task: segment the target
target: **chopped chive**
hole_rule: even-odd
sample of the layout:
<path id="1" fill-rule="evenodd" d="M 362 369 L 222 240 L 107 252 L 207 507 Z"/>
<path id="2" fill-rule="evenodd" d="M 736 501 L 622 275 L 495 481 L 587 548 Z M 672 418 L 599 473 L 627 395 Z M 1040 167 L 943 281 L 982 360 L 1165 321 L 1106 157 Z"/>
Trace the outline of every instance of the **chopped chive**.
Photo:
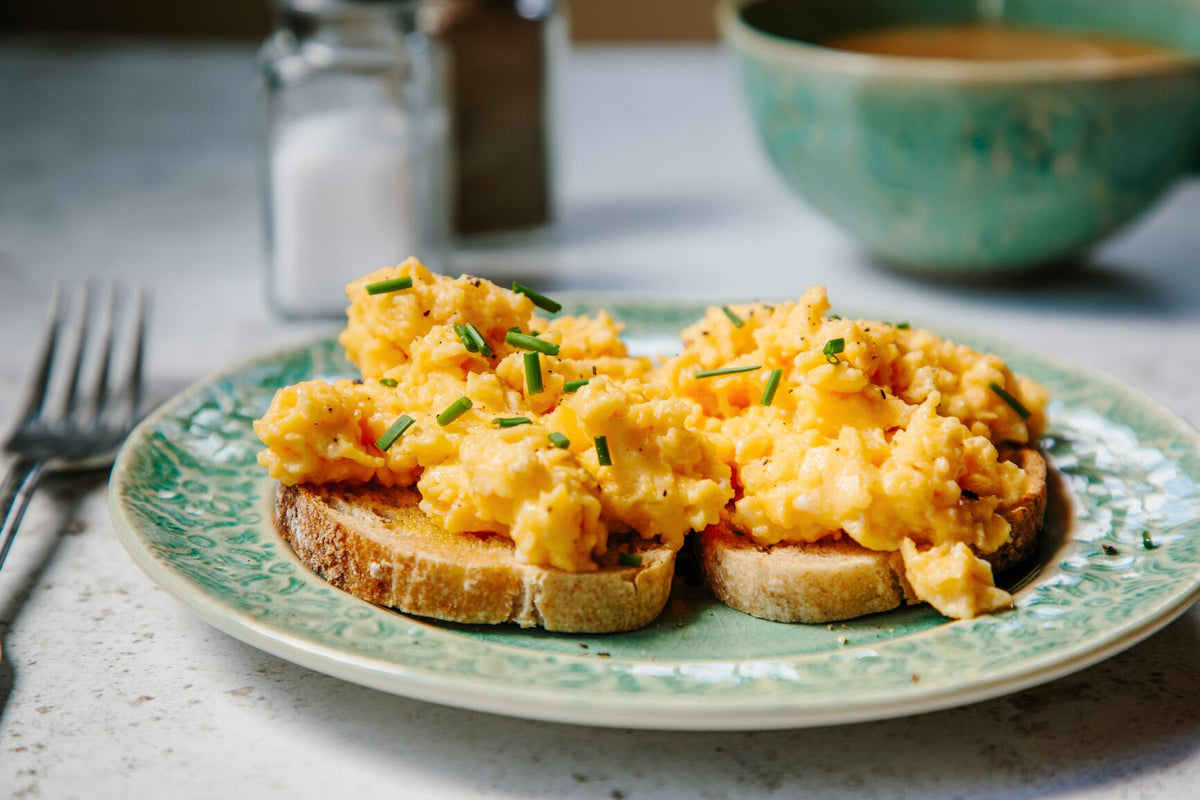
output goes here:
<path id="1" fill-rule="evenodd" d="M 521 349 L 536 351 L 549 355 L 558 355 L 559 351 L 559 346 L 547 341 L 542 340 L 533 335 L 516 332 L 510 330 L 506 334 L 505 341 L 508 344 Z"/>
<path id="2" fill-rule="evenodd" d="M 694 377 L 699 379 L 729 375 L 755 371 L 761 369 L 761 365 L 751 365 L 753 366 L 730 367 L 718 369 L 696 371 Z"/>
<path id="3" fill-rule="evenodd" d="M 736 328 L 740 328 L 744 326 L 745 322 L 727 305 L 721 307 L 721 310 L 730 321 Z"/>
<path id="4" fill-rule="evenodd" d="M 476 350 L 486 357 L 490 357 L 494 356 L 494 352 L 478 329 L 471 323 L 466 323 L 465 328 L 466 335 L 472 342 Z"/>
<path id="5" fill-rule="evenodd" d="M 399 278 L 381 281 L 369 284 L 365 287 L 368 294 L 373 295 L 384 294 L 411 288 L 413 284 L 412 277 L 407 276 Z"/>
<path id="6" fill-rule="evenodd" d="M 469 334 L 466 326 L 460 323 L 453 323 L 453 327 L 457 336 L 468 352 L 479 352 L 478 346 L 472 339 Z"/>
<path id="7" fill-rule="evenodd" d="M 782 369 L 777 368 L 772 370 L 769 376 L 761 399 L 760 404 L 767 406 L 771 405 L 781 379 Z"/>
<path id="8" fill-rule="evenodd" d="M 1151 550 L 1158 548 L 1160 545 L 1153 542 L 1149 531 L 1142 531 L 1142 542 L 1144 549 Z"/>
<path id="9" fill-rule="evenodd" d="M 403 433 L 415 423 L 414 419 L 407 415 L 401 415 L 376 442 L 376 446 L 383 451 L 387 451 Z"/>
<path id="10" fill-rule="evenodd" d="M 832 314 L 827 317 L 830 320 L 840 320 L 843 318 L 842 317 L 836 314 Z"/>
<path id="11" fill-rule="evenodd" d="M 563 386 L 563 391 L 567 393 L 572 393 L 576 391 L 589 383 L 590 379 L 581 379 L 579 380 L 566 381 Z"/>
<path id="12" fill-rule="evenodd" d="M 641 565 L 643 558 L 639 555 L 627 553 L 620 553 L 617 559 L 617 563 L 622 566 L 626 566 L 637 567 Z"/>
<path id="13" fill-rule="evenodd" d="M 561 449 L 565 449 L 569 447 L 570 443 L 567 437 L 561 433 L 557 432 L 553 432 L 548 435 L 548 439 L 552 445 Z"/>
<path id="14" fill-rule="evenodd" d="M 509 428 L 533 423 L 528 417 L 517 416 L 519 417 L 498 417 L 493 419 L 491 423 L 501 428 Z"/>
<path id="15" fill-rule="evenodd" d="M 823 354 L 827 362 L 831 364 L 837 364 L 841 361 L 836 355 L 844 351 L 845 342 L 843 338 L 836 338 L 827 341 L 823 348 Z"/>
<path id="16" fill-rule="evenodd" d="M 442 412 L 436 418 L 439 425 L 443 427 L 450 424 L 461 416 L 473 406 L 472 402 L 467 396 L 461 396 Z"/>
<path id="17" fill-rule="evenodd" d="M 526 378 L 527 394 L 532 395 L 537 394 L 543 391 L 543 383 L 540 362 L 540 357 L 538 352 L 529 352 L 524 354 L 524 366 Z"/>
<path id="18" fill-rule="evenodd" d="M 961 495 L 968 500 L 974 501 L 979 499 L 979 495 L 971 489 L 961 488 Z"/>
<path id="19" fill-rule="evenodd" d="M 999 397 L 1019 415 L 1024 420 L 1028 420 L 1031 416 L 1031 412 L 1011 394 L 998 384 L 992 381 L 989 385 L 989 389 Z"/>
<path id="20" fill-rule="evenodd" d="M 513 285 L 513 291 L 527 296 L 538 307 L 550 313 L 556 313 L 562 309 L 561 304 L 542 294 L 514 280 Z"/>
<path id="21" fill-rule="evenodd" d="M 908 330 L 912 327 L 909 322 L 902 322 L 895 324 L 895 328 L 902 330 Z"/>
<path id="22" fill-rule="evenodd" d="M 379 382 L 381 385 L 389 388 L 393 388 L 397 386 L 399 382 L 395 379 L 387 377 L 379 379 Z"/>
<path id="23" fill-rule="evenodd" d="M 600 466 L 611 466 L 612 463 L 609 451 L 607 440 L 605 436 L 595 437 L 594 442 L 597 454 L 598 461 Z"/>

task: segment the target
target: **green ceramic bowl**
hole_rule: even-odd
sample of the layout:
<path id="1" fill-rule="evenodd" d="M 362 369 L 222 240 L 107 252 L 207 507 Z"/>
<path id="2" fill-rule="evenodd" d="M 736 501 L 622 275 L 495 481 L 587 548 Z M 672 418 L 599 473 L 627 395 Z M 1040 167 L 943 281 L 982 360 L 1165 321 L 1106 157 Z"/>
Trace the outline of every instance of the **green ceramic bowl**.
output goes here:
<path id="1" fill-rule="evenodd" d="M 724 35 L 736 53 L 758 133 L 770 158 L 787 184 L 885 261 L 928 272 L 959 276 L 1017 272 L 1078 254 L 1148 207 L 1174 180 L 1200 164 L 1200 4 L 1194 0 L 980 0 L 726 0 L 718 11 Z M 814 43 L 841 32 L 901 24 L 961 23 L 985 19 L 1046 29 L 1126 35 L 1166 45 L 1180 55 L 1095 60 L 994 62 L 874 56 L 835 50 Z"/>

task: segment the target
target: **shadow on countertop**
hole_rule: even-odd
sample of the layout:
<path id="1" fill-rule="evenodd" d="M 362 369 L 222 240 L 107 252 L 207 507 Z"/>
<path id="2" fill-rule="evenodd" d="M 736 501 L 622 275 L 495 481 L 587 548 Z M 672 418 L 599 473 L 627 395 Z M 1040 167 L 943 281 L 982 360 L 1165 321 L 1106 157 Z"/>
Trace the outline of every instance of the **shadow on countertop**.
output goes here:
<path id="1" fill-rule="evenodd" d="M 1117 318 L 1150 317 L 1161 319 L 1200 319 L 1200 262 L 1195 273 L 1195 280 L 1185 283 L 1143 267 L 1102 259 L 1076 258 L 1050 265 L 1029 274 L 988 279 L 949 279 L 932 275 L 899 271 L 881 262 L 874 262 L 882 273 L 890 273 L 897 279 L 915 282 L 924 289 L 961 301 L 1017 310 L 1051 311 L 1066 314 L 1106 314 Z"/>
<path id="2" fill-rule="evenodd" d="M 107 483 L 109 470 L 106 468 L 84 472 L 47 476 L 38 490 L 38 495 L 45 495 L 49 501 L 45 505 L 50 515 L 41 527 L 40 535 L 28 530 L 18 530 L 13 547 L 36 547 L 36 554 L 22 575 L 16 576 L 17 583 L 0 610 L 0 712 L 0 724 L 18 678 L 9 649 L 4 647 L 8 633 L 59 553 L 59 546 L 65 537 L 79 535 L 84 529 L 79 525 L 81 504 L 86 496 Z M 12 558 L 6 564 L 6 579 L 15 578 L 8 572 L 17 569 Z M 37 537 L 36 544 L 29 544 L 27 540 Z M 30 521 L 27 517 L 23 523 L 27 528 Z"/>
<path id="3" fill-rule="evenodd" d="M 513 719 L 437 706 L 388 695 L 316 674 L 234 642 L 232 650 L 246 673 L 257 677 L 257 690 L 280 715 L 310 727 L 311 735 L 368 748 L 369 760 L 395 764 L 397 775 L 419 775 L 436 784 L 453 784 L 472 795 L 597 798 L 745 798 L 813 793 L 824 798 L 937 798 L 982 797 L 1031 798 L 1103 787 L 1186 760 L 1200 745 L 1200 614 L 1192 612 L 1137 647 L 1070 677 L 1006 697 L 961 708 L 901 719 L 826 728 L 736 733 L 693 733 L 590 728 Z"/>

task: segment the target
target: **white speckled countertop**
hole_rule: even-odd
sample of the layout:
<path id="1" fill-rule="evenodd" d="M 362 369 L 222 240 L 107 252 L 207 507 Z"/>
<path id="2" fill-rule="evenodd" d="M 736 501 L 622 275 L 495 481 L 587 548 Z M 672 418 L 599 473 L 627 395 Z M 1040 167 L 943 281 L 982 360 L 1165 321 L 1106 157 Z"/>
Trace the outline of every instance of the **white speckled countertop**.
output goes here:
<path id="1" fill-rule="evenodd" d="M 1152 638 L 1109 661 L 1048 685 L 971 707 L 885 722 L 787 732 L 716 734 L 605 730 L 508 719 L 431 705 L 348 684 L 271 657 L 210 628 L 140 574 L 111 533 L 101 475 L 52 480 L 37 495 L 0 579 L 0 795 L 22 798 L 383 796 L 421 798 L 513 797 L 594 798 L 1169 798 L 1195 797 L 1200 785 L 1200 611 L 1194 609 Z M 559 241 L 516 254 L 473 256 L 472 270 L 500 259 L 537 266 L 550 288 L 608 288 L 697 294 L 796 295 L 810 282 L 825 282 L 836 302 L 982 330 L 1114 373 L 1167 405 L 1195 426 L 1200 423 L 1200 184 L 1182 183 L 1155 212 L 1072 273 L 1020 286 L 965 287 L 916 282 L 880 271 L 851 242 L 785 192 L 757 150 L 727 59 L 713 48 L 582 50 L 569 64 L 563 172 L 565 218 Z M 247 46 L 10 38 L 0 43 L 0 320 L 7 347 L 0 351 L 0 421 L 12 418 L 54 280 L 108 274 L 151 286 L 156 300 L 150 368 L 153 396 L 160 401 L 213 368 L 327 326 L 283 324 L 264 310 L 256 175 L 252 52 Z"/>

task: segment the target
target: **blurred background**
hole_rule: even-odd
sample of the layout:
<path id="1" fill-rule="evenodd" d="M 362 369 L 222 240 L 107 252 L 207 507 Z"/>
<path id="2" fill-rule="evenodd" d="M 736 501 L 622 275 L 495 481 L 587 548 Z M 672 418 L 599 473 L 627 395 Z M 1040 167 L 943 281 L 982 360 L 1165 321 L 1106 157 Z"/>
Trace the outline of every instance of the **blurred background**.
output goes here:
<path id="1" fill-rule="evenodd" d="M 1068 267 L 1000 281 L 933 280 L 885 268 L 854 235 L 788 186 L 797 178 L 762 146 L 775 128 L 784 147 L 839 141 L 835 135 L 803 135 L 803 126 L 822 121 L 795 79 L 782 75 L 783 128 L 750 112 L 776 89 L 746 91 L 746 45 L 719 41 L 715 0 L 572 0 L 566 3 L 430 0 L 422 8 L 492 5 L 538 21 L 556 7 L 562 36 L 519 41 L 501 31 L 474 62 L 481 87 L 503 63 L 529 86 L 546 86 L 541 100 L 511 90 L 476 91 L 470 111 L 500 122 L 500 143 L 533 141 L 519 131 L 544 124 L 548 134 L 539 153 L 505 150 L 491 162 L 545 178 L 553 214 L 541 236 L 453 241 L 441 269 L 503 279 L 518 274 L 543 290 L 612 290 L 709 297 L 797 297 L 809 284 L 826 283 L 835 302 L 909 318 L 979 327 L 1137 378 L 1154 364 L 1135 356 L 1118 364 L 1093 342 L 1103 335 L 1138 353 L 1142 347 L 1112 328 L 1113 320 L 1137 320 L 1141 331 L 1169 342 L 1197 329 L 1200 273 L 1192 267 L 1200 186 L 1194 178 L 1158 182 L 1167 199 Z M 55 279 L 103 273 L 147 284 L 190 353 L 152 352 L 171 387 L 280 340 L 293 340 L 336 320 L 342 304 L 339 274 L 320 293 L 322 321 L 304 321 L 312 308 L 281 303 L 271 273 L 274 218 L 272 174 L 307 181 L 314 191 L 285 193 L 324 201 L 316 210 L 290 209 L 293 230 L 313 232 L 305 212 L 324 220 L 345 203 L 329 199 L 336 173 L 321 179 L 273 170 L 279 132 L 288 130 L 297 42 L 312 33 L 265 1 L 11 0 L 0 5 L 0 238 L 0 302 L 11 304 L 10 330 L 35 329 Z M 1033 123 L 1003 124 L 995 137 L 971 140 L 970 147 L 1019 147 L 1039 153 L 1072 145 L 1089 130 L 1032 106 Z M 936 157 L 945 147 L 921 137 L 939 117 L 936 108 L 919 107 L 916 113 L 873 117 L 897 141 L 914 143 L 916 157 Z M 802 178 L 819 189 L 859 185 L 858 172 L 878 168 L 877 159 L 818 154 L 808 159 L 827 172 Z M 889 189 L 924 191 L 945 173 L 891 171 Z M 1149 143 L 1123 160 L 1134 177 L 1165 139 L 1138 131 L 1129 140 Z M 322 143 L 315 152 L 355 153 L 368 176 L 372 141 L 349 139 L 335 152 Z M 894 231 L 912 227 L 920 208 L 893 202 Z M 380 265 L 371 257 L 343 259 L 342 270 L 358 275 Z M 1056 230 L 1035 205 L 1019 229 Z M 546 57 L 539 67 L 505 58 L 540 47 Z M 396 261 L 414 250 L 433 262 L 437 251 L 395 246 L 386 261 Z M 18 385 L 26 362 L 11 358 L 2 377 Z M 873 92 L 885 111 L 900 96 L 885 84 Z M 1179 371 L 1159 370 L 1174 395 L 1183 386 Z M 844 101 L 853 112 L 866 108 L 859 93 Z M 1055 176 L 1038 173 L 1020 178 L 1052 185 Z M 307 169 L 306 149 L 290 164 Z M 459 74 L 467 74 L 469 57 L 457 59 Z M 215 308 L 227 319 L 213 331 Z M 414 63 L 428 54 L 405 52 Z M 1123 118 L 1154 119 L 1141 111 Z"/>
<path id="2" fill-rule="evenodd" d="M 271 26 L 270 4 L 266 1 L 222 0 L 162 3 L 151 0 L 110 0 L 100 3 L 83 0 L 8 0 L 0 9 L 0 29 L 25 30 L 78 31 L 151 35 L 245 37 L 253 39 L 267 35 Z M 572 0 L 569 4 L 572 39 L 582 42 L 706 41 L 716 38 L 714 0 Z"/>

